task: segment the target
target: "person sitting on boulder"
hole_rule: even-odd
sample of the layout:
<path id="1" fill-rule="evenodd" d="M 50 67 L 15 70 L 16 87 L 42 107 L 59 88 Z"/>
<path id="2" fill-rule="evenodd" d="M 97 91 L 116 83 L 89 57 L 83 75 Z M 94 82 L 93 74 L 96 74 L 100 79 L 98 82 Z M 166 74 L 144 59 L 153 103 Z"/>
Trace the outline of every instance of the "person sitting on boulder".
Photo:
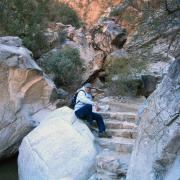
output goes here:
<path id="1" fill-rule="evenodd" d="M 92 111 L 92 106 L 95 106 L 96 110 L 97 111 L 101 110 L 95 102 L 93 102 L 93 98 L 91 93 L 91 89 L 94 89 L 90 83 L 86 83 L 78 92 L 78 94 L 76 100 L 75 108 L 74 109 L 76 117 L 80 119 L 86 119 L 90 125 L 91 127 L 94 119 L 95 120 L 97 124 L 99 131 L 99 137 L 105 137 L 110 138 L 111 136 L 107 134 L 105 130 L 106 130 L 104 122 L 102 117 L 100 114 L 93 112 Z"/>

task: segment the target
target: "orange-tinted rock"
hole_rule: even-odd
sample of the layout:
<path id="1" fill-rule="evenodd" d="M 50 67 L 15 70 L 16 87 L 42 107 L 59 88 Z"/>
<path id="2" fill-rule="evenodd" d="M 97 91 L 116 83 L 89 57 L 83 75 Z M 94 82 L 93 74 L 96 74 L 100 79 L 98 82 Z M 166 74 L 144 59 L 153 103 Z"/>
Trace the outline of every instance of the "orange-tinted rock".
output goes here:
<path id="1" fill-rule="evenodd" d="M 89 2 L 89 0 L 73 0 L 75 1 L 69 0 L 58 0 L 61 2 L 66 3 L 71 7 L 76 10 L 79 15 L 82 19 L 87 25 L 88 26 L 90 26 L 96 22 L 108 7 L 111 7 L 119 4 L 123 1 L 121 0 L 94 0 Z"/>

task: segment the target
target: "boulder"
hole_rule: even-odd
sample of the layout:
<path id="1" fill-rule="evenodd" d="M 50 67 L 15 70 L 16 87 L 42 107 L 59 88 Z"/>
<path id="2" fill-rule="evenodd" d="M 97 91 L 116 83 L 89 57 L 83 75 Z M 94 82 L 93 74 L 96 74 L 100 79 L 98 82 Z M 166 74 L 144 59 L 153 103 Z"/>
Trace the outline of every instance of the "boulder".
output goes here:
<path id="1" fill-rule="evenodd" d="M 114 180 L 115 179 L 120 179 L 120 178 L 125 176 L 127 172 L 129 160 L 130 159 L 128 154 L 120 154 L 113 151 L 107 150 L 109 149 L 104 149 L 96 158 L 96 163 L 97 179 L 105 179 L 110 180 L 110 179 Z"/>
<path id="2" fill-rule="evenodd" d="M 117 48 L 122 48 L 127 38 L 127 34 L 126 30 L 114 21 L 112 20 L 100 20 L 98 23 L 93 26 L 90 30 L 92 38 L 92 44 L 95 49 L 98 49 L 103 51 L 107 53 L 107 54 L 111 52 Z"/>
<path id="3" fill-rule="evenodd" d="M 53 90 L 55 87 L 52 81 L 50 81 L 46 75 L 44 75 L 39 66 L 35 62 L 30 55 L 31 53 L 30 51 L 22 46 L 22 40 L 17 37 L 0 37 L 0 93 L 1 91 L 0 100 L 1 98 L 0 105 L 0 159 L 7 157 L 16 152 L 20 143 L 22 139 L 32 128 L 36 119 L 33 118 L 33 115 L 37 114 L 40 109 L 46 111 L 49 103 L 49 100 Z"/>
<path id="4" fill-rule="evenodd" d="M 26 180 L 30 179 L 37 180 L 43 180 L 48 179 L 52 180 L 63 179 L 82 180 L 86 180 L 90 178 L 94 172 L 93 167 L 95 160 L 96 152 L 93 141 L 94 137 L 88 128 L 84 123 L 77 119 L 73 117 L 74 115 L 73 110 L 67 107 L 63 107 L 54 111 L 36 128 L 24 138 L 22 143 L 19 149 L 18 166 L 19 178 L 21 180 Z"/>
<path id="5" fill-rule="evenodd" d="M 140 123 L 138 131 L 138 136 L 132 155 L 129 169 L 127 175 L 127 180 L 158 180 L 166 180 L 179 179 L 180 175 L 180 135 L 180 70 L 180 58 L 171 65 L 168 73 L 161 83 L 158 87 L 148 99 L 139 113 L 139 119 L 138 117 Z"/>
<path id="6" fill-rule="evenodd" d="M 1 37 L 0 40 L 0 44 L 4 44 L 5 45 L 18 47 L 22 46 L 22 41 L 19 37 L 5 36 L 6 37 Z"/>

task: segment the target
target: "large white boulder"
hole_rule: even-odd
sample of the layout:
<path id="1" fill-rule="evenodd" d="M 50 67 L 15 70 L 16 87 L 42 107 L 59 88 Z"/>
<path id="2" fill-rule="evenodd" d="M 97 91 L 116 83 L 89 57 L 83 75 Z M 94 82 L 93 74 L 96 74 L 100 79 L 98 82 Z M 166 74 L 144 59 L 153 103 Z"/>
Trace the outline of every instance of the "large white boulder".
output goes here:
<path id="1" fill-rule="evenodd" d="M 36 120 L 33 116 L 40 111 L 46 111 L 48 106 L 51 95 L 55 86 L 53 82 L 44 75 L 41 69 L 32 58 L 29 50 L 22 46 L 22 42 L 20 38 L 16 37 L 0 37 L 0 159 L 7 157 L 11 155 L 17 151 L 20 143 L 22 139 L 32 128 Z"/>
<path id="2" fill-rule="evenodd" d="M 21 180 L 60 180 L 64 179 L 81 180 L 87 180 L 94 173 L 93 166 L 95 162 L 96 150 L 93 143 L 94 137 L 85 124 L 79 120 L 73 117 L 74 114 L 72 110 L 67 107 L 63 107 L 54 111 L 36 128 L 24 138 L 22 143 L 19 149 L 18 166 L 19 178 Z"/>

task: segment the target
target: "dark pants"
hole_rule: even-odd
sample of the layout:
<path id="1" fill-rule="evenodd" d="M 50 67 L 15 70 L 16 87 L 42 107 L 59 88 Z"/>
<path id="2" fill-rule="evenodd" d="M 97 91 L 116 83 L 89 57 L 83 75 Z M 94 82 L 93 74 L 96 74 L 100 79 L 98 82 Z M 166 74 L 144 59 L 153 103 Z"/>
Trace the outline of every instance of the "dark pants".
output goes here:
<path id="1" fill-rule="evenodd" d="M 97 125 L 99 130 L 99 132 L 101 132 L 105 131 L 105 126 L 102 116 L 97 113 L 92 112 L 92 105 L 87 104 L 87 105 L 84 106 L 76 111 L 75 112 L 75 116 L 76 114 L 77 118 L 82 119 L 86 119 L 91 125 L 94 119 L 95 120 L 96 120 Z"/>

